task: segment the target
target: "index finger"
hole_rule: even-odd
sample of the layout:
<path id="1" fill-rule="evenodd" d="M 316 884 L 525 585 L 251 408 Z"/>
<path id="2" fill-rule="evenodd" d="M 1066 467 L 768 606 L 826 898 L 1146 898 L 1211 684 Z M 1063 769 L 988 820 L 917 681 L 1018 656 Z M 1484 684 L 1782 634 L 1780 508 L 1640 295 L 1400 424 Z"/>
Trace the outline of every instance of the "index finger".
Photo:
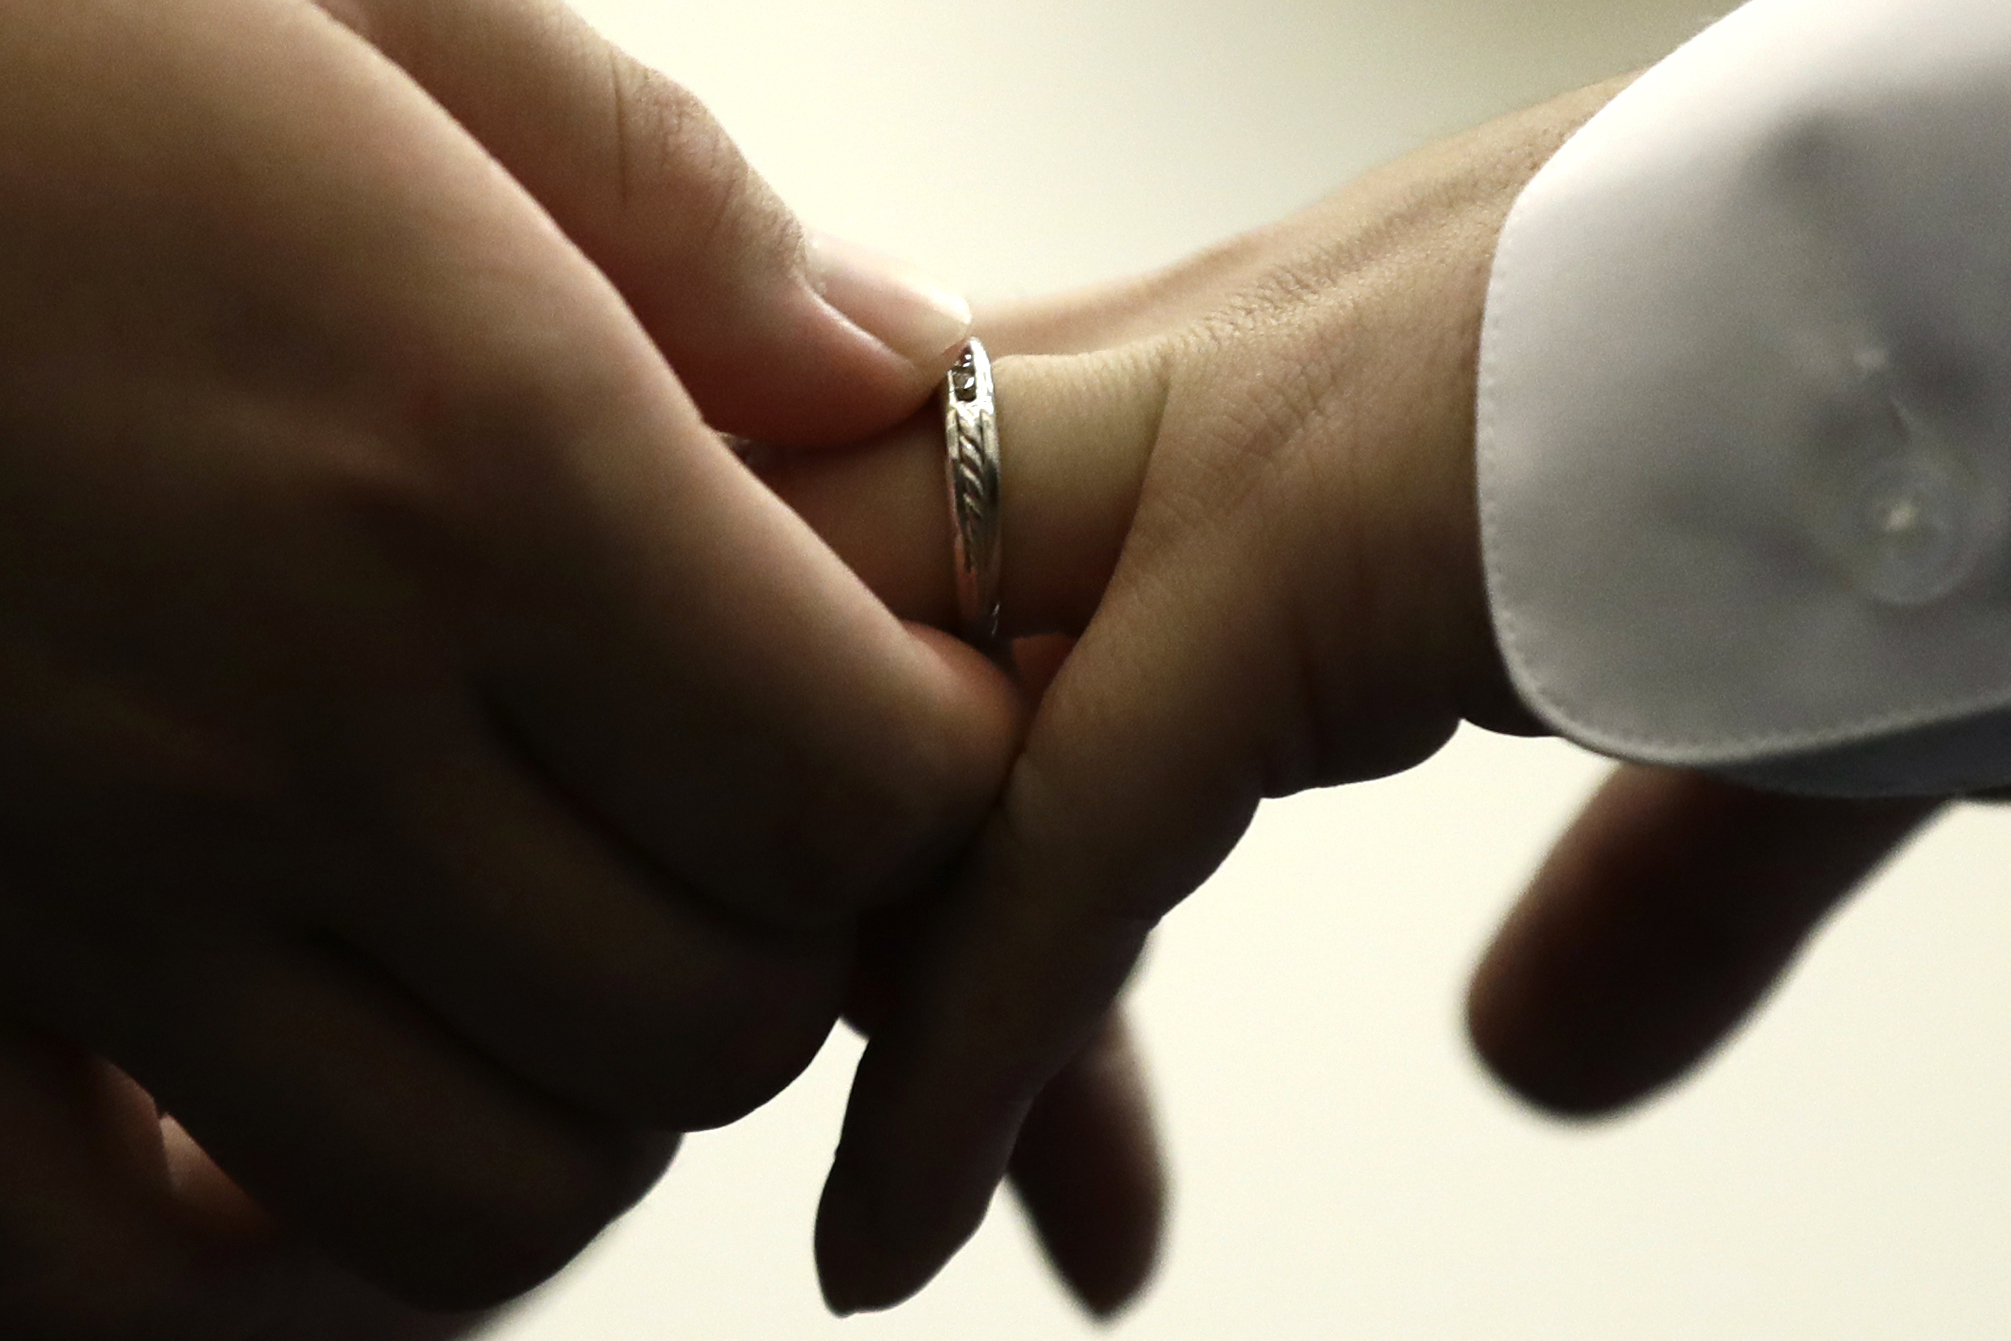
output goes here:
<path id="1" fill-rule="evenodd" d="M 1469 1031 L 1484 1062 L 1506 1084 L 1536 1105 L 1564 1114 L 1589 1115 L 1631 1103 L 1690 1069 L 1756 1005 L 1831 910 L 1939 810 L 1933 799 L 1851 801 L 1762 793 L 1694 773 L 1629 766 L 1616 770 L 1555 847 L 1475 972 L 1468 1004 Z"/>

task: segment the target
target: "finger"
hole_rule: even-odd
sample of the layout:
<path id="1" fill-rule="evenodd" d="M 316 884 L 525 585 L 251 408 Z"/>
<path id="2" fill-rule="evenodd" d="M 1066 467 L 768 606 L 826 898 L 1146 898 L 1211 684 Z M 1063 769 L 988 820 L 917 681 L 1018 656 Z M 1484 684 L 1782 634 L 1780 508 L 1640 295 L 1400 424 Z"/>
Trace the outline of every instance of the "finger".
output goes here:
<path id="1" fill-rule="evenodd" d="M 423 1314 L 398 1304 L 350 1275 L 292 1246 L 172 1119 L 161 1118 L 150 1095 L 106 1063 L 61 1040 L 0 1027 L 0 1244 L 0 1335 L 43 1341 L 212 1341 L 225 1337 L 284 1336 L 290 1341 L 441 1341 L 468 1334 L 484 1320 L 473 1314 Z"/>
<path id="2" fill-rule="evenodd" d="M 556 0 L 325 0 L 324 7 L 401 66 L 487 148 L 617 286 L 716 428 L 795 443 L 843 441 L 889 425 L 922 400 L 970 329 L 970 311 L 953 292 L 911 268 L 829 239 L 811 239 L 694 96 L 612 46 Z"/>
<path id="3" fill-rule="evenodd" d="M 1138 1295 L 1153 1274 L 1162 1240 L 1166 1198 L 1166 1177 L 1145 1083 L 1129 1029 L 1121 1013 L 1113 1011 L 1087 1047 L 1063 1068 L 1035 1100 L 1021 1129 L 1009 1163 L 1010 1183 L 1029 1217 L 1051 1263 L 1091 1313 L 1109 1318 Z"/>
<path id="4" fill-rule="evenodd" d="M 1500 1079 L 1531 1102 L 1561 1114 L 1589 1115 L 1632 1102 L 1684 1073 L 1748 1013 L 1830 911 L 1937 810 L 1925 800 L 1838 801 L 1759 793 L 1692 773 L 1629 767 L 1617 770 L 1555 847 L 1476 971 L 1468 1003 L 1469 1030 L 1481 1058 Z"/>
<path id="5" fill-rule="evenodd" d="M 481 1307 L 522 1292 L 556 1270 L 654 1181 L 676 1142 L 594 1119 L 529 1088 L 471 1052 L 401 993 L 329 949 L 267 946 L 176 953 L 149 984 L 159 1009 L 145 1021 L 98 1022 L 124 1064 L 250 1196 L 357 1274 L 412 1303 L 441 1308 Z"/>
<path id="6" fill-rule="evenodd" d="M 384 803 L 383 865 L 371 871 L 301 871 L 299 885 L 315 888 L 306 914 L 363 948 L 458 1032 L 514 1071 L 576 1105 L 644 1127 L 683 1131 L 737 1120 L 781 1090 L 813 1059 L 838 1016 L 850 957 L 850 930 L 796 934 L 754 929 L 652 878 L 560 799 L 518 777 L 505 753 L 478 740 L 458 739 L 415 760 L 396 778 Z"/>
<path id="7" fill-rule="evenodd" d="M 1157 1261 L 1165 1214 L 1166 1179 L 1142 1068 L 1122 1009 L 1112 1009 L 1083 1048 L 1041 1091 L 1017 1137 L 1008 1167 L 1014 1189 L 1052 1266 L 1087 1309 L 1106 1319 L 1125 1306 L 1146 1284 Z M 894 1016 L 902 965 L 913 959 L 926 928 L 916 909 L 903 907 L 869 918 L 847 1019 L 867 1036 Z"/>
<path id="8" fill-rule="evenodd" d="M 1161 345 L 1142 345 L 1078 356 L 1002 357 L 994 366 L 1001 447 L 1001 630 L 1008 637 L 1080 633 L 1098 606 L 1130 527 L 1166 394 L 1167 350 Z M 944 480 L 946 448 L 940 415 L 925 411 L 889 433 L 841 452 L 759 451 L 752 461 L 764 482 L 795 510 L 888 607 L 902 617 L 946 629 L 958 628 L 950 518 Z"/>
<path id="9" fill-rule="evenodd" d="M 1064 634 L 1045 634 L 1019 637 L 1011 645 L 1013 668 L 1021 686 L 1030 699 L 1037 701 L 1046 694 L 1074 646 L 1074 638 Z"/>
<path id="10" fill-rule="evenodd" d="M 477 1048 L 534 1084 L 587 1110 L 649 1128 L 683 1130 L 731 1121 L 775 1095 L 813 1058 L 836 1018 L 850 955 L 850 929 L 796 935 L 748 926 L 672 884 L 523 768 L 482 718 L 452 696 L 385 693 L 328 709 L 357 759 L 309 764 L 281 796 L 220 789 L 141 762 L 148 747 L 132 736 L 108 742 L 104 758 L 17 747 L 0 764 L 0 788 L 22 798 L 0 818 L 0 847 L 26 893 L 0 898 L 0 981 L 32 999 L 63 1001 L 96 990 L 101 1008 L 143 1015 L 154 1006 L 123 969 L 61 972 L 41 950 L 86 961 L 107 952 L 128 963 L 156 958 L 155 928 L 187 940 L 239 937 L 245 924 L 334 937 L 358 950 Z"/>
<path id="11" fill-rule="evenodd" d="M 589 566 L 517 568 L 483 596 L 479 689 L 528 766 L 619 835 L 667 880 L 771 925 L 812 929 L 837 925 L 861 909 L 917 890 L 966 838 L 994 794 L 1021 729 L 1021 706 L 1008 681 L 980 655 L 952 639 L 902 626 L 777 499 L 730 457 L 670 459 L 623 447 L 624 485 L 564 504 L 563 537 L 531 544 L 547 553 L 588 556 Z"/>
<path id="12" fill-rule="evenodd" d="M 1002 802 L 947 903 L 925 934 L 900 993 L 900 1012 L 868 1043 L 819 1217 L 817 1248 L 827 1301 L 840 1312 L 889 1305 L 918 1289 L 980 1222 L 1025 1115 L 1046 1084 L 1093 1036 L 1155 919 L 1217 864 L 1241 832 L 1263 790 L 1251 741 L 1270 675 L 1252 654 L 1270 614 L 1217 568 L 1201 562 L 1171 602 L 1163 586 L 1115 586 L 1044 699 Z M 1214 631 L 1219 643 L 1166 624 L 1191 619 Z"/>
<path id="13" fill-rule="evenodd" d="M 1071 899 L 1092 877 L 1069 869 L 1064 886 L 1041 887 L 1045 866 L 957 896 L 951 916 L 921 933 L 921 951 L 903 956 L 912 976 L 881 999 L 901 999 L 901 1014 L 870 1042 L 819 1221 L 818 1254 L 827 1300 L 840 1312 L 892 1303 L 919 1286 L 977 1223 L 1012 1150 L 1020 1121 L 1049 1080 L 1088 1043 L 1141 942 L 1149 917 L 1099 917 L 1099 898 Z M 1080 356 L 1002 358 L 995 366 L 1002 449 L 1002 626 L 1010 636 L 1080 632 L 1099 607 L 1125 541 L 1166 400 L 1167 350 L 1145 345 Z M 954 628 L 941 425 L 925 415 L 885 440 L 842 454 L 764 456 L 758 464 L 765 480 L 806 518 L 883 599 L 902 614 Z M 1016 779 L 1034 774 L 1043 753 L 1084 725 L 1095 735 L 1077 742 L 1087 755 L 1127 729 L 1062 693 L 1044 705 Z M 980 1048 L 980 1103 L 949 1113 Z M 1086 1300 L 1117 1298 L 1124 1272 L 1097 1270 Z M 955 1078 L 931 1093 L 913 1082 L 943 1060 L 949 1053 Z M 984 844 L 1005 847 L 1016 825 L 995 823 Z M 1114 794 L 1092 784 L 1090 801 L 1099 814 Z M 1121 634 L 1100 655 L 1123 659 Z M 1037 888 L 1038 899 L 1017 900 L 1017 891 Z M 1076 1261 L 1073 1243 L 1056 1260 Z M 1056 1099 L 1068 1112 L 1070 1085 Z M 1002 858 L 981 867 L 996 876 Z"/>
<path id="14" fill-rule="evenodd" d="M 234 1242 L 256 1242 L 262 1250 L 256 1254 L 232 1253 L 212 1275 L 208 1295 L 260 1321 L 234 1328 L 215 1325 L 190 1333 L 190 1341 L 212 1341 L 219 1337 L 284 1337 L 286 1341 L 445 1341 L 474 1334 L 494 1317 L 490 1311 L 439 1313 L 408 1306 L 317 1255 L 279 1227 L 228 1177 L 173 1118 L 162 1116 L 155 1125 L 166 1158 L 168 1178 L 178 1205 L 216 1237 L 219 1231 Z M 146 1341 L 169 1341 L 157 1323 L 131 1334 Z"/>

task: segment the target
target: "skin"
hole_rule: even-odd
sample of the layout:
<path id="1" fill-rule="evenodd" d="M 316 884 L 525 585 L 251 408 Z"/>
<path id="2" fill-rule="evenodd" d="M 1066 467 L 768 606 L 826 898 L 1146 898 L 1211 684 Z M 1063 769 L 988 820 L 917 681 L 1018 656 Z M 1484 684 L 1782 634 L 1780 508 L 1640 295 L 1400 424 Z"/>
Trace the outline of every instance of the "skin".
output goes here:
<path id="1" fill-rule="evenodd" d="M 238 1317 L 367 1337 L 434 1335 L 553 1272 L 656 1179 L 684 1130 L 735 1119 L 794 1078 L 854 995 L 858 916 L 927 888 L 994 799 L 1025 723 L 1020 687 L 970 648 L 894 615 L 721 444 L 720 430 L 806 447 L 884 430 L 924 399 L 951 354 L 897 353 L 827 302 L 798 226 L 689 95 L 622 56 L 548 0 L 21 0 L 0 25 L 0 871 L 0 1233 L 24 1250 L 0 1265 L 0 1332 L 51 1337 L 233 1336 Z M 1096 1306 L 1134 1289 L 1156 1236 L 1157 1194 L 1126 1176 L 1057 1192 L 1055 1154 L 1021 1161 L 1033 1203 L 1108 1210 L 1109 1238 L 1049 1245 Z M 1152 1163 L 1121 1032 L 1113 1028 L 1053 1093 L 1048 1148 L 1103 1140 Z"/>
<path id="2" fill-rule="evenodd" d="M 1108 1006 L 1150 924 L 1220 861 L 1262 796 L 1387 773 L 1429 755 L 1460 720 L 1531 730 L 1496 664 L 1479 590 L 1471 472 L 1472 361 L 1491 239 L 1526 177 L 1613 89 L 1593 89 L 1394 165 L 1312 212 L 1143 282 L 1021 313 L 992 328 L 1013 459 L 1006 525 L 1017 678 L 926 630 L 951 624 L 937 452 L 926 424 L 851 455 L 779 456 L 770 477 L 864 582 L 730 460 L 715 428 L 800 448 L 873 432 L 917 403 L 942 363 L 898 356 L 834 312 L 805 268 L 800 232 L 686 95 L 609 51 L 560 9 L 528 1 L 170 0 L 149 8 L 29 0 L 0 35 L 5 303 L 0 401 L 7 442 L 0 673 L 5 675 L 5 1029 L 0 1031 L 0 1223 L 19 1253 L 0 1282 L 0 1319 L 27 1335 L 179 1337 L 310 1326 L 351 1338 L 449 1336 L 479 1320 L 409 1306 L 496 1300 L 546 1275 L 650 1182 L 682 1127 L 729 1119 L 787 1083 L 843 1006 L 873 1034 L 818 1230 L 827 1293 L 839 1310 L 889 1303 L 920 1285 L 971 1229 L 1007 1167 L 1064 1278 L 1099 1312 L 1119 1307 L 1151 1271 L 1164 1189 L 1133 1056 Z M 1475 1038 L 1508 1080 L 1560 1111 L 1598 1111 L 1680 1070 L 1749 1003 L 1827 906 L 1924 812 L 1800 809 L 1689 779 L 1627 775 L 1563 846 L 1477 981 Z M 934 902 L 935 874 L 1005 779 L 978 846 Z M 1715 917 L 1670 895 L 1731 875 Z M 1697 858 L 1677 879 L 1647 858 L 1672 849 Z M 1583 970 L 1632 952 L 1641 979 Z M 775 397 L 774 366 L 807 394 Z"/>
<path id="3" fill-rule="evenodd" d="M 0 1241 L 8 1246 L 0 1271 L 0 1331 L 41 1341 L 197 1341 L 272 1336 L 294 1341 L 443 1341 L 480 1332 L 493 1316 L 488 1310 L 448 1311 L 415 1307 L 327 1258 L 311 1241 L 275 1220 L 241 1191 L 138 1086 L 101 1060 L 62 1040 L 4 1030 L 0 1040 Z M 1116 1311 L 1142 1288 L 1157 1258 L 1165 1183 L 1137 1062 L 1120 1019 L 1115 1016 L 1038 1100 L 1012 1163 L 1011 1184 L 1030 1214 L 1053 1268 L 1086 1308 L 1102 1316 Z"/>

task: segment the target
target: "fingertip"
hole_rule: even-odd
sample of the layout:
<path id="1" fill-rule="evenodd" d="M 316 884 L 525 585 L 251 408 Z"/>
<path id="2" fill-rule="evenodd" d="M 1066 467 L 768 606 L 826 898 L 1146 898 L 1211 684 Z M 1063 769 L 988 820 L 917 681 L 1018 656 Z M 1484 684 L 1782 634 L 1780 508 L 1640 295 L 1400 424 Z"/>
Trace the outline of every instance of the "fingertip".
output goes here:
<path id="1" fill-rule="evenodd" d="M 902 1101 L 897 1076 L 904 1066 L 890 1053 L 884 1033 L 870 1044 L 853 1089 L 841 1140 L 819 1205 L 814 1241 L 820 1281 L 828 1307 L 837 1315 L 890 1308 L 915 1295 L 933 1279 L 982 1225 L 1006 1168 L 1025 1111 L 1024 1106 L 997 1107 L 980 1102 L 952 1113 L 938 1106 L 923 1115 Z"/>
<path id="2" fill-rule="evenodd" d="M 813 1248 L 821 1293 L 828 1311 L 840 1319 L 874 1306 L 874 1299 L 885 1291 L 874 1289 L 877 1274 L 868 1215 L 857 1193 L 835 1168 L 821 1196 L 815 1224 Z"/>
<path id="3" fill-rule="evenodd" d="M 1566 1118 L 1593 1118 L 1638 1103 L 1690 1072 L 1748 1018 L 1832 908 L 1933 811 L 1928 801 L 1839 802 L 1760 793 L 1697 774 L 1629 767 L 1618 770 L 1559 841 L 1476 969 L 1467 1002 L 1468 1032 L 1480 1060 L 1502 1083 L 1535 1108 Z"/>
<path id="4" fill-rule="evenodd" d="M 1597 1063 L 1597 1054 L 1572 1048 L 1570 1030 L 1550 1028 L 1532 1020 L 1535 1005 L 1524 991 L 1517 999 L 1514 968 L 1515 948 L 1498 940 L 1475 973 L 1466 998 L 1465 1022 L 1468 1041 L 1484 1071 L 1520 1101 L 1554 1118 L 1585 1121 L 1606 1114 L 1639 1096 L 1628 1087 L 1615 1087 Z"/>
<path id="5" fill-rule="evenodd" d="M 742 277 L 735 292 L 697 304 L 675 304 L 676 293 L 642 309 L 646 328 L 711 427 L 739 437 L 792 448 L 818 449 L 852 443 L 889 431 L 924 405 L 949 366 L 950 355 L 919 361 L 892 348 L 840 310 L 821 291 L 805 260 L 785 271 Z"/>
<path id="6" fill-rule="evenodd" d="M 941 377 L 971 332 L 974 321 L 969 303 L 952 286 L 920 268 L 881 252 L 811 229 L 805 237 L 806 262 L 811 286 L 839 314 L 913 365 L 922 379 Z"/>
<path id="7" fill-rule="evenodd" d="M 1680 946 L 1682 928 L 1655 914 L 1659 882 L 1587 850 L 1583 816 L 1552 853 L 1498 931 L 1472 974 L 1466 1001 L 1466 1029 L 1477 1059 L 1492 1077 L 1525 1104 L 1553 1118 L 1578 1121 L 1597 1119 L 1642 1100 L 1682 1074 L 1716 1039 L 1696 1021 L 1677 1028 L 1685 996 L 1681 974 L 1671 977 L 1668 958 Z M 1632 771 L 1623 769 L 1588 810 L 1592 825 L 1610 824 L 1618 806 L 1631 804 Z"/>
<path id="8" fill-rule="evenodd" d="M 820 1286 L 828 1310 L 837 1317 L 890 1308 L 913 1296 L 932 1279 L 948 1256 L 933 1261 L 906 1237 L 889 1234 L 872 1182 L 841 1154 L 824 1189 L 816 1221 L 814 1247 Z"/>
<path id="9" fill-rule="evenodd" d="M 1112 1320 L 1138 1297 L 1155 1273 L 1163 1243 L 1168 1181 L 1141 1067 L 1120 1016 L 1112 1016 L 1096 1039 L 1043 1090 L 1022 1128 L 1011 1161 L 1011 1182 L 1050 1262 L 1082 1307 L 1098 1320 Z"/>

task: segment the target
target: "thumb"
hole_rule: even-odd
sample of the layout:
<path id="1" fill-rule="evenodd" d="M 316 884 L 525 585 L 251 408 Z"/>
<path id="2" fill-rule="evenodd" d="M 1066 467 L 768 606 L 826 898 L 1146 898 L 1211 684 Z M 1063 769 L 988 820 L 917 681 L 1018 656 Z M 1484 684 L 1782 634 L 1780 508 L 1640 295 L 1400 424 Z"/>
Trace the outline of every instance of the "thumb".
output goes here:
<path id="1" fill-rule="evenodd" d="M 735 434 L 800 445 L 850 440 L 884 428 L 915 408 L 970 330 L 970 310 L 952 290 L 914 269 L 850 244 L 810 237 L 693 95 L 614 47 L 556 0 L 320 0 L 322 7 L 406 71 L 498 160 L 617 287 L 714 427 Z"/>

